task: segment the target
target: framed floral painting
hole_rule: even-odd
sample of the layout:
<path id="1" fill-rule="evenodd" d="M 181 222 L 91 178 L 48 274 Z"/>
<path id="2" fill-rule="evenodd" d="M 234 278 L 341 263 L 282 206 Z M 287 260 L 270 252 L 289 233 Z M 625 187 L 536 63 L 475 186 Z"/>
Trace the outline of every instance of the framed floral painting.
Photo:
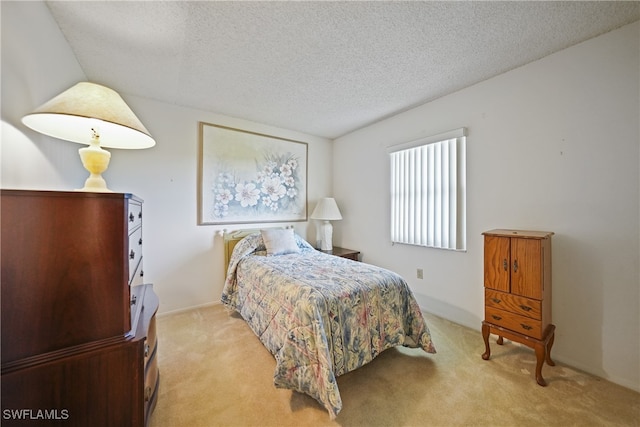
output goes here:
<path id="1" fill-rule="evenodd" d="M 230 224 L 303 221 L 307 221 L 307 160 L 308 144 L 304 142 L 201 122 L 199 122 L 199 165 L 198 224 Z"/>

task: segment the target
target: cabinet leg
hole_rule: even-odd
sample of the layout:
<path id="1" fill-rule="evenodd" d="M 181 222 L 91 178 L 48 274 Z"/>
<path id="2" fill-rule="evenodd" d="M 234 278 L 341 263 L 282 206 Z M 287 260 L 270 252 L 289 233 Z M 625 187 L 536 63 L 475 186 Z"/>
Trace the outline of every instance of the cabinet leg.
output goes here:
<path id="1" fill-rule="evenodd" d="M 547 384 L 542 375 L 542 367 L 544 363 L 547 352 L 546 346 L 541 343 L 535 345 L 536 363 L 536 372 L 535 374 L 537 383 L 541 386 L 546 386 Z"/>
<path id="2" fill-rule="evenodd" d="M 499 345 L 503 345 L 503 338 L 502 336 L 498 336 L 498 338 L 496 342 Z"/>
<path id="3" fill-rule="evenodd" d="M 550 355 L 552 346 L 554 342 L 555 334 L 556 333 L 552 332 L 548 340 L 548 342 L 546 346 L 546 362 L 551 366 L 555 366 L 555 362 L 551 359 Z"/>
<path id="4" fill-rule="evenodd" d="M 487 325 L 483 323 L 482 326 L 482 334 L 485 345 L 485 353 L 481 355 L 484 360 L 489 360 L 491 352 L 489 343 L 490 327 Z"/>

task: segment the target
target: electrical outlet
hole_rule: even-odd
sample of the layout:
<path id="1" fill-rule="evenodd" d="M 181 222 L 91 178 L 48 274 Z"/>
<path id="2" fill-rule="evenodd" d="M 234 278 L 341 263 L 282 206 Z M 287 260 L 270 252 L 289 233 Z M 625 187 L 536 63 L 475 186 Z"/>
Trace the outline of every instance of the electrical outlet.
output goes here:
<path id="1" fill-rule="evenodd" d="M 417 278 L 419 279 L 423 279 L 423 269 L 417 269 Z"/>

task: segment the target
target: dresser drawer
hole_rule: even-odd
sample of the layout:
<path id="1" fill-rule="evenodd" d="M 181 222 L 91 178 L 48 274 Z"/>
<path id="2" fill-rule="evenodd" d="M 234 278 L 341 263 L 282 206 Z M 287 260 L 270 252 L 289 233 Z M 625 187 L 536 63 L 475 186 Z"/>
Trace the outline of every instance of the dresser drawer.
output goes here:
<path id="1" fill-rule="evenodd" d="M 542 329 L 542 321 L 519 315 L 506 311 L 487 306 L 485 309 L 485 320 L 488 322 L 525 335 L 542 340 L 543 327 Z"/>
<path id="2" fill-rule="evenodd" d="M 157 400 L 157 394 L 159 382 L 159 375 L 157 351 L 157 342 L 155 338 L 155 315 L 152 321 L 153 327 L 150 327 L 149 332 L 150 336 L 153 328 L 153 340 L 147 340 L 145 344 L 144 399 L 145 424 L 147 424 L 151 412 L 152 412 Z"/>
<path id="3" fill-rule="evenodd" d="M 129 235 L 128 259 L 129 261 L 129 283 L 131 283 L 136 271 L 142 257 L 142 228 L 139 228 Z"/>
<path id="4" fill-rule="evenodd" d="M 145 344 L 145 364 L 150 359 L 155 350 L 157 346 L 157 342 L 156 325 L 155 316 L 153 316 L 150 321 Z"/>
<path id="5" fill-rule="evenodd" d="M 159 382 L 159 372 L 157 360 L 157 347 L 152 350 L 151 356 L 148 362 L 145 366 L 144 393 L 144 402 L 145 424 L 148 424 L 149 417 L 155 406 L 157 399 L 157 394 Z"/>
<path id="6" fill-rule="evenodd" d="M 130 231 L 141 226 L 142 220 L 142 204 L 135 201 L 130 200 L 128 204 L 128 217 L 127 215 L 128 230 Z"/>
<path id="7" fill-rule="evenodd" d="M 541 301 L 523 297 L 489 289 L 485 289 L 485 306 L 504 310 L 519 315 L 531 318 L 537 320 L 541 320 L 542 316 Z"/>
<path id="8" fill-rule="evenodd" d="M 159 372 L 157 360 L 157 347 L 155 347 L 150 350 L 149 360 L 145 364 L 145 402 L 149 401 L 152 395 L 155 390 Z"/>
<path id="9" fill-rule="evenodd" d="M 130 280 L 129 284 L 131 287 L 136 286 L 142 285 L 143 283 L 143 259 L 141 258 L 134 272 L 132 274 L 130 271 Z"/>

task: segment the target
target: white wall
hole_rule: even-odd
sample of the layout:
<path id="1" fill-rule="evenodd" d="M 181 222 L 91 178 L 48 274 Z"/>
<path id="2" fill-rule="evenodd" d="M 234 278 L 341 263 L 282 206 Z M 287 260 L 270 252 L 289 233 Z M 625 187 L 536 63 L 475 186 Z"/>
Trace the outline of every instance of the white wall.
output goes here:
<path id="1" fill-rule="evenodd" d="M 134 193 L 144 199 L 144 261 L 145 281 L 153 283 L 160 298 L 160 312 L 167 312 L 219 301 L 224 280 L 222 239 L 216 232 L 224 227 L 197 225 L 197 176 L 198 122 L 203 121 L 308 142 L 308 212 L 312 210 L 319 198 L 330 195 L 331 185 L 332 142 L 328 140 L 203 111 L 193 110 L 120 93 L 157 141 L 156 147 L 145 150 L 113 150 L 109 170 L 103 175 L 113 191 Z M 21 117 L 52 97 L 86 77 L 43 2 L 2 2 L 2 106 L 1 187 L 46 190 L 70 190 L 82 187 L 87 175 L 80 162 L 77 151 L 80 145 L 43 136 L 28 129 L 20 122 Z M 304 222 L 293 223 L 301 235 L 311 241 L 315 240 L 315 225 Z M 241 227 L 224 226 L 231 230 Z"/>
<path id="2" fill-rule="evenodd" d="M 334 193 L 345 220 L 335 223 L 340 236 L 337 245 L 361 250 L 365 260 L 400 272 L 409 282 L 424 309 L 479 330 L 483 316 L 483 231 L 495 228 L 514 228 L 555 231 L 553 239 L 553 320 L 557 330 L 552 354 L 556 359 L 640 391 L 640 342 L 639 209 L 640 23 L 632 24 L 337 139 L 334 148 Z M 461 127 L 467 127 L 467 219 L 468 251 L 454 252 L 400 245 L 391 246 L 389 238 L 388 146 Z M 424 268 L 424 280 L 416 279 L 416 268 Z M 482 337 L 478 333 L 478 358 L 483 351 Z"/>
<path id="3" fill-rule="evenodd" d="M 309 142 L 309 209 L 318 198 L 334 193 L 345 220 L 335 222 L 334 244 L 361 250 L 366 261 L 396 270 L 408 279 L 424 309 L 477 329 L 483 316 L 482 263 L 482 231 L 497 227 L 553 230 L 553 317 L 558 331 L 552 355 L 557 359 L 635 389 L 640 389 L 639 244 L 640 215 L 639 88 L 639 23 L 635 23 L 336 140 L 335 147 L 327 140 L 202 111 L 193 110 L 121 94 L 159 142 L 153 149 L 136 151 L 112 150 L 112 163 L 105 176 L 113 190 L 134 193 L 145 199 L 145 270 L 160 296 L 162 313 L 218 300 L 223 282 L 221 241 L 216 235 L 217 226 L 196 226 L 197 146 L 197 121 L 208 121 Z M 19 121 L 22 116 L 67 87 L 86 78 L 43 2 L 1 2 L 2 28 L 2 98 L 1 187 L 64 190 L 78 188 L 87 176 L 77 157 L 78 145 L 45 137 L 26 129 Z M 388 169 L 387 146 L 463 126 L 468 127 L 468 251 L 460 253 L 388 244 Z M 297 223 L 298 231 L 312 241 L 315 234 L 313 224 Z M 425 270 L 424 280 L 415 279 L 416 268 Z M 478 358 L 484 349 L 478 334 Z"/>

